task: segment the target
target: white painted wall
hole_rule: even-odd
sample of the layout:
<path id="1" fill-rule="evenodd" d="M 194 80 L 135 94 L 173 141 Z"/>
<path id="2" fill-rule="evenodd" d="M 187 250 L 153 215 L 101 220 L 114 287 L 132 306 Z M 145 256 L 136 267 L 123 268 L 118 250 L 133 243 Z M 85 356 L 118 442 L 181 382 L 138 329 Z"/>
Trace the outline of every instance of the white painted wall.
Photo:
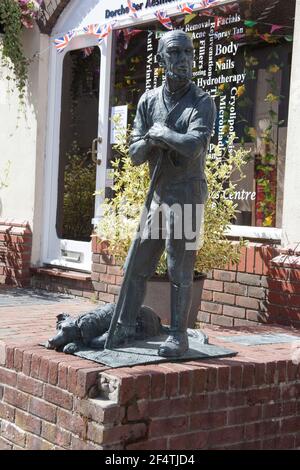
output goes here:
<path id="1" fill-rule="evenodd" d="M 296 6 L 292 65 L 289 108 L 286 157 L 284 188 L 282 225 L 283 233 L 283 245 L 300 242 L 300 159 L 299 155 L 300 121 L 300 0 L 296 0 Z"/>
<path id="2" fill-rule="evenodd" d="M 40 57 L 33 60 L 30 66 L 28 85 L 24 110 L 20 109 L 18 93 L 11 79 L 9 83 L 6 79 L 8 71 L 1 68 L 0 77 L 0 176 L 9 161 L 10 165 L 7 181 L 7 187 L 0 189 L 0 218 L 16 219 L 22 221 L 28 221 L 34 234 L 32 258 L 34 261 L 39 255 L 39 241 L 35 238 L 40 236 L 42 191 L 44 148 L 47 96 L 47 87 L 48 49 Z M 33 30 L 25 30 L 23 34 L 24 51 L 27 58 L 31 58 L 38 52 L 48 48 L 49 41 L 48 37 L 40 34 L 36 26 Z"/>

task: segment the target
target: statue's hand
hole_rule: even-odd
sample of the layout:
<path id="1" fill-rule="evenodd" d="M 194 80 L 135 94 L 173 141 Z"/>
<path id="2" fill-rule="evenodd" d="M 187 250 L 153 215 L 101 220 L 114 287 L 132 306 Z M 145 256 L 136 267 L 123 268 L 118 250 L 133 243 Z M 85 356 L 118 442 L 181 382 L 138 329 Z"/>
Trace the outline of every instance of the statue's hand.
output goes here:
<path id="1" fill-rule="evenodd" d="M 158 123 L 156 123 L 149 129 L 148 133 L 149 137 L 155 141 L 163 141 L 163 139 L 166 133 L 166 127 Z"/>
<path id="2" fill-rule="evenodd" d="M 168 150 L 169 148 L 167 144 L 163 142 L 158 140 L 154 140 L 150 138 L 149 141 L 149 142 L 152 147 L 156 147 L 157 149 L 157 147 L 164 150 Z"/>
<path id="3" fill-rule="evenodd" d="M 160 124 L 159 123 L 155 123 L 150 129 L 148 132 L 149 142 L 153 147 L 157 147 L 166 150 L 169 148 L 167 144 L 163 141 L 163 136 L 164 136 L 166 132 L 166 128 Z"/>

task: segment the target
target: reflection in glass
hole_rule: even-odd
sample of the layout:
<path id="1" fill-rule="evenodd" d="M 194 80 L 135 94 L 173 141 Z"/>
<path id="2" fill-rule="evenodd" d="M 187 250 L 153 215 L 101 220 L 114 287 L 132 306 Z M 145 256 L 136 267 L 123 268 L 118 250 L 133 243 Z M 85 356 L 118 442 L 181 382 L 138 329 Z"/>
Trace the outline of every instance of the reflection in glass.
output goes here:
<path id="1" fill-rule="evenodd" d="M 58 198 L 56 229 L 59 238 L 83 241 L 89 241 L 92 230 L 91 220 L 94 216 L 94 198 L 96 175 L 96 166 L 91 157 L 90 151 L 93 139 L 97 137 L 98 125 L 99 86 L 100 78 L 100 51 L 98 47 L 94 47 L 72 51 L 66 54 L 63 65 L 62 87 L 59 162 Z"/>
<path id="2" fill-rule="evenodd" d="M 228 146 L 228 136 L 236 134 L 235 148 L 241 146 L 251 151 L 245 170 L 245 178 L 237 183 L 235 202 L 238 207 L 237 219 L 231 222 L 238 225 L 276 227 L 281 226 L 284 171 L 292 49 L 294 24 L 295 1 L 275 0 L 241 0 L 188 15 L 172 17 L 174 28 L 182 28 L 192 36 L 195 50 L 193 76 L 194 82 L 214 97 L 218 111 L 215 132 L 212 142 L 222 149 L 224 157 L 232 150 Z M 123 29 L 116 32 L 115 51 L 115 75 L 112 105 L 128 105 L 130 123 L 135 113 L 138 100 L 144 91 L 161 85 L 163 81 L 163 72 L 156 60 L 155 54 L 159 37 L 167 31 L 157 21 L 137 27 L 140 29 Z"/>

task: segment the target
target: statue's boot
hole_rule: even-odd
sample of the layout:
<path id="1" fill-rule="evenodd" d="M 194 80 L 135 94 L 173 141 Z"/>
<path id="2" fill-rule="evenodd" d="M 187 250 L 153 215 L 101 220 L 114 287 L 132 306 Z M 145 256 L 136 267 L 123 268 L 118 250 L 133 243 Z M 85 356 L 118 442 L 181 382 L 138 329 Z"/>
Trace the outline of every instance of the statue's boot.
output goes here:
<path id="1" fill-rule="evenodd" d="M 123 346 L 135 340 L 136 334 L 136 320 L 145 296 L 146 288 L 146 279 L 142 277 L 136 277 L 130 281 L 128 290 L 126 294 L 125 301 L 121 310 L 117 325 L 114 334 L 112 342 L 113 347 Z"/>
<path id="2" fill-rule="evenodd" d="M 160 345 L 158 352 L 160 356 L 173 358 L 181 356 L 189 349 L 187 330 L 188 317 L 191 305 L 192 284 L 188 286 L 171 284 L 171 321 L 170 334 L 165 342 Z"/>

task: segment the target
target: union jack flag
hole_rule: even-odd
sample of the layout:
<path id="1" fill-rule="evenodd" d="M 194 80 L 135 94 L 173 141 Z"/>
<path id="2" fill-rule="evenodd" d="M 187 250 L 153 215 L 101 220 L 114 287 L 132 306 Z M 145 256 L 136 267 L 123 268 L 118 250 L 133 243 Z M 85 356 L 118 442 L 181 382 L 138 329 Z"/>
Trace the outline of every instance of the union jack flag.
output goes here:
<path id="1" fill-rule="evenodd" d="M 222 23 L 222 21 L 220 21 L 224 18 L 221 16 L 216 16 L 215 14 L 214 18 L 215 30 L 217 31 Z"/>
<path id="2" fill-rule="evenodd" d="M 92 24 L 85 27 L 83 27 L 83 33 L 86 34 L 95 36 L 99 37 L 101 33 L 101 26 L 98 24 Z"/>
<path id="3" fill-rule="evenodd" d="M 94 47 L 87 47 L 83 49 L 83 54 L 84 58 L 86 58 L 90 56 L 93 52 L 94 51 Z"/>
<path id="4" fill-rule="evenodd" d="M 154 13 L 160 23 L 168 29 L 171 30 L 173 29 L 173 26 L 170 17 L 167 16 L 166 12 L 162 11 L 158 11 Z"/>
<path id="5" fill-rule="evenodd" d="M 201 0 L 198 2 L 196 3 L 199 3 L 201 7 L 207 7 L 214 3 L 217 3 L 223 0 Z"/>
<path id="6" fill-rule="evenodd" d="M 112 23 L 108 24 L 102 25 L 101 32 L 98 36 L 99 40 L 99 43 L 106 37 L 109 35 L 112 30 Z"/>
<path id="7" fill-rule="evenodd" d="M 141 33 L 142 31 L 142 30 L 127 28 L 125 28 L 124 30 L 123 28 L 124 45 L 124 49 L 127 49 L 130 42 L 133 37 Z"/>
<path id="8" fill-rule="evenodd" d="M 184 3 L 182 4 L 177 6 L 178 10 L 182 12 L 183 13 L 191 14 L 194 10 L 194 5 L 196 4 L 188 3 Z"/>
<path id="9" fill-rule="evenodd" d="M 221 1 L 219 0 L 199 0 L 200 1 L 194 3 L 197 3 L 198 7 L 203 8 L 208 8 L 215 5 L 212 4 L 218 3 Z M 201 15 L 205 15 L 209 16 L 211 15 L 210 11 L 206 12 L 200 12 Z"/>
<path id="10" fill-rule="evenodd" d="M 74 37 L 75 33 L 74 31 L 70 31 L 64 35 L 55 39 L 54 42 L 55 47 L 58 52 L 61 53 L 62 53 L 65 48 L 66 48 L 73 37 Z"/>
<path id="11" fill-rule="evenodd" d="M 134 6 L 131 0 L 127 0 L 128 7 L 130 12 L 130 16 L 133 18 L 137 19 L 138 17 L 137 13 L 137 9 Z"/>
<path id="12" fill-rule="evenodd" d="M 239 11 L 239 4 L 237 3 L 232 3 L 234 4 L 223 5 L 222 7 L 222 5 L 218 7 L 221 12 L 225 14 L 228 14 L 236 12 L 238 9 Z"/>

